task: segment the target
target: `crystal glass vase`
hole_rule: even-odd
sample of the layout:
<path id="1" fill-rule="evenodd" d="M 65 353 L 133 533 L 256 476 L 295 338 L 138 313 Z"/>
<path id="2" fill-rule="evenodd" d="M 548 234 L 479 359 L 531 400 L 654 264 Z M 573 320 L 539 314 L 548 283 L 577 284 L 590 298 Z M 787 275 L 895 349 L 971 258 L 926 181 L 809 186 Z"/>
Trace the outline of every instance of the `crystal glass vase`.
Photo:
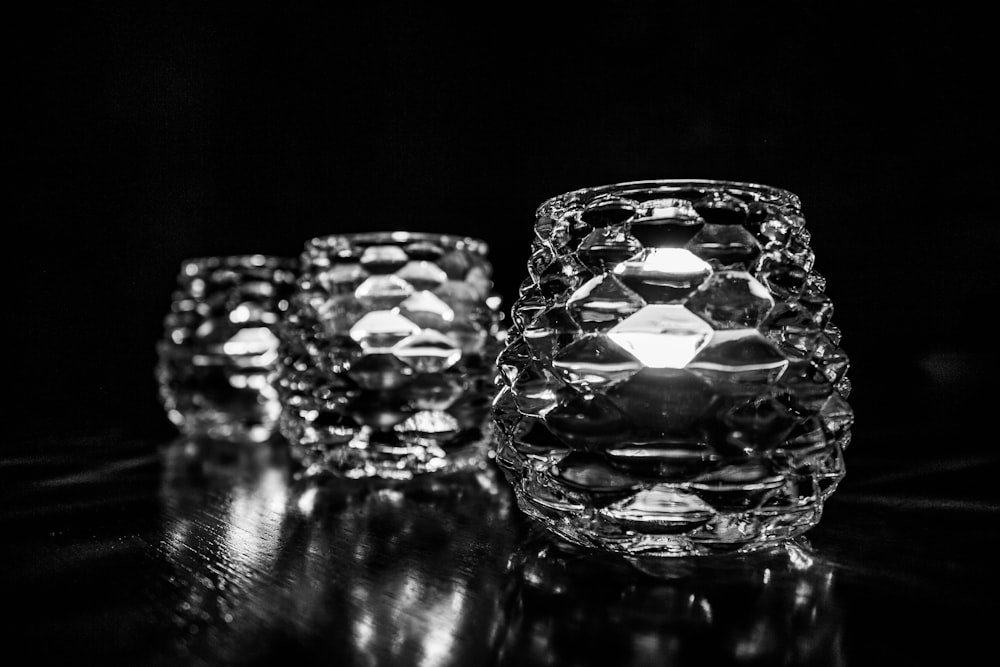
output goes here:
<path id="1" fill-rule="evenodd" d="M 493 391 L 494 361 L 501 342 L 499 299 L 493 292 L 486 243 L 476 239 L 446 235 L 402 232 L 377 232 L 321 237 L 308 242 L 302 256 L 302 272 L 289 316 L 282 328 L 281 370 L 278 382 L 282 405 L 281 428 L 307 475 L 328 473 L 350 477 L 408 478 L 423 473 L 451 471 L 483 462 L 490 445 L 489 407 Z"/>
<path id="2" fill-rule="evenodd" d="M 822 276 L 813 269 L 814 255 L 797 196 L 768 186 L 710 181 L 651 181 L 618 184 L 570 192 L 547 201 L 538 210 L 527 274 L 512 312 L 512 325 L 498 363 L 498 391 L 493 410 L 499 438 L 498 461 L 514 487 L 522 510 L 572 542 L 633 554 L 688 555 L 750 550 L 798 536 L 819 521 L 824 502 L 844 475 L 843 451 L 850 442 L 848 359 L 840 347 L 841 332 L 830 322 L 832 307 Z"/>
<path id="3" fill-rule="evenodd" d="M 164 319 L 164 334 L 157 346 L 158 360 L 156 369 L 161 399 L 170 421 L 186 435 L 236 442 L 259 442 L 269 439 L 274 432 L 280 410 L 277 394 L 271 382 L 277 359 L 277 326 L 288 307 L 296 276 L 294 260 L 260 255 L 198 258 L 183 261 L 169 312 Z"/>

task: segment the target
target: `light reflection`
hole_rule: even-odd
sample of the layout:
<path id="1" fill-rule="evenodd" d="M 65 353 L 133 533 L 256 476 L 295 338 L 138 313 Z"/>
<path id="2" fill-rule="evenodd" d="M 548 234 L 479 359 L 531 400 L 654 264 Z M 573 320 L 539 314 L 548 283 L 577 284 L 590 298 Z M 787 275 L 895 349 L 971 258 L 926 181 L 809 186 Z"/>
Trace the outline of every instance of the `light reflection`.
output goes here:
<path id="1" fill-rule="evenodd" d="M 278 345 L 278 340 L 274 333 L 267 327 L 246 327 L 240 329 L 223 344 L 223 353 L 232 356 L 259 355 L 271 355 Z"/>
<path id="2" fill-rule="evenodd" d="M 317 488 L 309 488 L 299 496 L 296 504 L 299 512 L 305 515 L 311 514 L 314 508 L 318 492 Z"/>
<path id="3" fill-rule="evenodd" d="M 452 650 L 457 638 L 455 630 L 460 626 L 462 615 L 465 611 L 467 596 L 465 586 L 462 585 L 453 590 L 450 596 L 442 599 L 430 611 L 429 616 L 434 619 L 424 640 L 423 658 L 419 664 L 423 667 L 437 667 L 455 662 Z"/>
<path id="4" fill-rule="evenodd" d="M 226 548 L 226 557 L 231 562 L 243 561 L 258 568 L 273 559 L 279 546 L 281 522 L 284 516 L 287 494 L 287 481 L 280 470 L 269 469 L 262 471 L 254 487 L 237 487 L 233 491 L 223 544 Z"/>
<path id="5" fill-rule="evenodd" d="M 553 540 L 540 529 L 535 529 L 510 560 L 511 580 L 506 600 L 507 622 L 500 644 L 499 664 L 650 664 L 782 664 L 840 666 L 845 662 L 841 628 L 843 617 L 837 597 L 833 566 L 812 552 L 803 540 L 766 551 L 715 558 L 624 558 L 589 551 Z"/>
<path id="6" fill-rule="evenodd" d="M 509 524 L 513 511 L 511 493 L 492 466 L 447 476 L 428 475 L 406 483 L 381 480 L 294 479 L 285 445 L 277 443 L 252 447 L 180 438 L 164 450 L 161 495 L 163 531 L 154 553 L 169 570 L 161 594 L 169 613 L 163 620 L 175 653 L 168 655 L 173 663 L 256 664 L 278 658 L 256 655 L 261 646 L 281 646 L 290 641 L 311 655 L 324 655 L 334 664 L 410 664 L 424 667 L 492 663 L 508 630 L 504 598 L 507 557 L 514 548 L 517 531 Z"/>
<path id="7" fill-rule="evenodd" d="M 501 592 L 504 554 L 513 546 L 503 524 L 512 511 L 509 493 L 492 467 L 445 476 L 426 475 L 404 483 L 384 480 L 305 479 L 296 484 L 289 527 L 301 542 L 301 557 L 289 562 L 285 576 L 292 586 L 284 593 L 297 601 L 296 620 L 304 632 L 331 632 L 331 640 L 348 647 L 342 661 L 351 664 L 411 664 L 423 667 L 481 663 L 489 660 L 502 625 Z M 322 624 L 331 609 L 337 609 L 336 627 Z"/>
<path id="8" fill-rule="evenodd" d="M 239 444 L 205 439 L 179 438 L 162 451 L 164 470 L 160 498 L 164 517 L 163 536 L 156 550 L 172 566 L 170 622 L 177 636 L 176 650 L 183 655 L 211 645 L 214 651 L 233 650 L 231 627 L 254 622 L 248 615 L 262 589 L 270 583 L 270 573 L 281 551 L 283 525 L 287 511 L 289 484 L 287 457 L 278 446 Z"/>
<path id="9" fill-rule="evenodd" d="M 649 368 L 684 368 L 707 344 L 713 333 L 712 327 L 681 305 L 648 305 L 609 330 L 608 337 L 630 353 Z"/>
<path id="10" fill-rule="evenodd" d="M 614 273 L 621 275 L 627 275 L 631 272 L 637 272 L 641 271 L 653 275 L 662 280 L 681 280 L 693 275 L 709 274 L 712 270 L 710 265 L 687 249 L 670 247 L 662 248 L 645 248 L 634 257 L 617 265 L 614 269 Z"/>

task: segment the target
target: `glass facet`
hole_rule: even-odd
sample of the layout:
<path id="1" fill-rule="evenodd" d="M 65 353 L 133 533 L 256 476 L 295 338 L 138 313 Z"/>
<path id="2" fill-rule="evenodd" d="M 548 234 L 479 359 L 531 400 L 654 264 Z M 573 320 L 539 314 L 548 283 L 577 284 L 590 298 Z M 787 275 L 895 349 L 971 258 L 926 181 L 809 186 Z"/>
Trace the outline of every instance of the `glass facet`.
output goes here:
<path id="1" fill-rule="evenodd" d="M 823 503 L 844 474 L 842 451 L 849 442 L 853 413 L 848 403 L 847 357 L 840 348 L 840 331 L 830 323 L 832 303 L 825 293 L 825 280 L 813 270 L 815 259 L 797 197 L 787 192 L 761 185 L 708 181 L 647 181 L 573 191 L 545 202 L 538 210 L 526 279 L 514 306 L 505 349 L 498 359 L 497 392 L 493 407 L 499 443 L 497 459 L 515 489 L 522 510 L 572 542 L 633 554 L 688 555 L 750 550 L 796 537 L 819 521 Z"/>

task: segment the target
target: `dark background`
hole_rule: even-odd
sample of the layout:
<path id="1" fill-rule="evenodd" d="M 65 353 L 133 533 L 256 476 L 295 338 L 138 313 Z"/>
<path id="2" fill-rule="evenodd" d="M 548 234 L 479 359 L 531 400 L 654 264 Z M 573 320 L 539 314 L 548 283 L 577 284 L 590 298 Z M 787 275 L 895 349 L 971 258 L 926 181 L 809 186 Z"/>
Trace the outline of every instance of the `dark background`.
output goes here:
<path id="1" fill-rule="evenodd" d="M 0 589 L 14 618 L 7 654 L 23 649 L 22 663 L 241 664 L 351 660 L 353 619 L 375 618 L 375 642 L 354 656 L 362 665 L 394 648 L 386 639 L 403 626 L 418 644 L 439 628 L 454 633 L 456 664 L 528 664 L 515 649 L 504 661 L 485 640 L 490 623 L 545 664 L 622 663 L 621 646 L 650 647 L 657 664 L 674 648 L 700 666 L 735 645 L 785 650 L 816 646 L 813 661 L 823 665 L 973 663 L 993 651 L 997 527 L 996 340 L 998 217 L 996 28 L 989 18 L 945 7 L 877 15 L 873 3 L 812 8 L 685 8 L 663 3 L 577 6 L 561 11 L 504 4 L 382 10 L 372 3 L 321 10 L 184 5 L 78 8 L 33 4 L 29 15 L 5 14 L 7 141 L 5 255 L 10 260 L 4 314 L 9 405 L 0 471 Z M 180 262 L 187 257 L 244 253 L 297 254 L 308 237 L 338 232 L 403 228 L 475 235 L 487 239 L 507 309 L 525 272 L 535 206 L 548 197 L 580 187 L 647 178 L 714 178 L 763 182 L 799 193 L 852 365 L 856 422 L 844 481 L 810 536 L 815 564 L 746 589 L 696 577 L 646 579 L 554 563 L 538 577 L 517 563 L 534 557 L 526 520 L 509 501 L 500 516 L 463 494 L 453 501 L 373 495 L 351 502 L 335 497 L 315 518 L 286 515 L 284 467 L 191 452 L 166 420 L 155 396 L 154 351 Z M 717 614 L 701 625 L 685 621 L 683 599 L 708 592 Z M 458 587 L 468 591 L 461 624 L 443 624 L 437 603 Z M 523 584 L 530 579 L 564 589 L 550 601 Z M 751 559 L 731 571 L 753 579 L 763 566 Z"/>
<path id="2" fill-rule="evenodd" d="M 326 12 L 241 7 L 239 11 L 169 5 L 154 9 L 43 9 L 13 22 L 12 133 L 13 201 L 8 250 L 14 269 L 6 321 L 16 389 L 12 430 L 44 439 L 46 433 L 98 431 L 110 425 L 148 432 L 170 432 L 155 397 L 154 348 L 179 264 L 184 257 L 243 253 L 297 254 L 306 238 L 327 233 L 398 228 L 477 235 L 490 242 L 497 283 L 508 309 L 523 274 L 535 208 L 545 198 L 578 187 L 645 178 L 720 178 L 768 183 L 799 193 L 851 359 L 858 447 L 873 452 L 993 451 L 983 432 L 983 411 L 996 402 L 985 389 L 995 334 L 986 322 L 996 300 L 997 211 L 995 38 L 983 16 L 911 9 L 885 18 L 841 5 L 829 10 L 680 11 L 666 4 L 559 13 L 487 4 L 461 11 L 364 7 Z"/>

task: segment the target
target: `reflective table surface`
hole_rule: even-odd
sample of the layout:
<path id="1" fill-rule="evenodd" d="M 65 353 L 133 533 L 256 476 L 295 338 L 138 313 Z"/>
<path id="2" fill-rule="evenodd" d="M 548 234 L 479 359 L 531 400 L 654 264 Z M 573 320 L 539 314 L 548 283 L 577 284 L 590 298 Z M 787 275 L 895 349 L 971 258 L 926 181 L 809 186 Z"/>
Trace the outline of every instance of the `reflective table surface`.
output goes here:
<path id="1" fill-rule="evenodd" d="M 768 665 L 929 664 L 939 659 L 960 660 L 990 649 L 996 612 L 995 547 L 1000 541 L 995 484 L 999 460 L 981 455 L 879 459 L 852 447 L 847 478 L 808 538 L 776 550 L 720 558 L 623 560 L 554 542 L 523 519 L 495 468 L 404 485 L 331 480 L 307 483 L 296 480 L 283 444 L 237 449 L 177 438 L 157 439 L 111 430 L 95 435 L 10 444 L 2 466 L 5 601 L 13 619 L 13 641 L 43 663 L 59 658 L 131 664 L 273 664 L 418 665 L 753 664 Z"/>

